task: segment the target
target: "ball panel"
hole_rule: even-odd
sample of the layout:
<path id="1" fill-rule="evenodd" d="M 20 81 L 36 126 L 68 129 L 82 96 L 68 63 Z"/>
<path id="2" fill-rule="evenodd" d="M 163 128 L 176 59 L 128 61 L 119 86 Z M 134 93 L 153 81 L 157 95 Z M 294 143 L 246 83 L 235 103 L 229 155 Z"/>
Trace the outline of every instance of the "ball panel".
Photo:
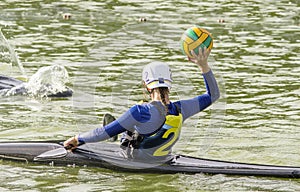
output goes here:
<path id="1" fill-rule="evenodd" d="M 203 32 L 202 31 L 199 27 L 194 26 L 193 28 L 192 26 L 192 30 L 197 34 L 198 38 L 202 35 Z"/>
<path id="2" fill-rule="evenodd" d="M 194 40 L 185 34 L 183 34 L 182 39 L 182 41 L 187 42 L 185 43 L 190 44 L 194 42 L 196 40 Z"/>
<path id="3" fill-rule="evenodd" d="M 183 44 L 183 49 L 185 54 L 189 57 L 193 57 L 190 52 L 189 46 L 185 41 Z"/>
<path id="4" fill-rule="evenodd" d="M 187 43 L 184 41 L 182 41 L 181 44 L 182 51 L 185 55 L 186 53 L 187 47 Z"/>
<path id="5" fill-rule="evenodd" d="M 185 33 L 186 36 L 192 39 L 194 40 L 192 41 L 196 41 L 199 37 L 194 31 L 191 27 L 190 29 L 188 29 Z"/>
<path id="6" fill-rule="evenodd" d="M 208 36 L 203 43 L 205 46 L 205 47 L 209 49 L 209 47 L 210 47 L 212 42 L 212 38 L 209 36 Z"/>
<path id="7" fill-rule="evenodd" d="M 205 33 L 210 34 L 210 32 L 202 28 L 201 27 L 201 31 Z"/>
<path id="8" fill-rule="evenodd" d="M 189 49 L 192 50 L 196 48 L 200 45 L 207 39 L 208 35 L 207 33 L 202 33 L 202 34 L 199 39 L 198 39 L 189 45 Z"/>

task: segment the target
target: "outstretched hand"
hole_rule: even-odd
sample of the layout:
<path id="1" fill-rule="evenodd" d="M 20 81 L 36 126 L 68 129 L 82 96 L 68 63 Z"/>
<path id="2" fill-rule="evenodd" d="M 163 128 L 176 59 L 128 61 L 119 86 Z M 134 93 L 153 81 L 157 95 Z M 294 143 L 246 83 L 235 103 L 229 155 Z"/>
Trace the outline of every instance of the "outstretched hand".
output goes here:
<path id="1" fill-rule="evenodd" d="M 70 138 L 63 143 L 64 147 L 68 150 L 72 150 L 78 147 L 79 143 L 77 134 L 76 136 Z"/>
<path id="2" fill-rule="evenodd" d="M 190 58 L 189 56 L 188 60 L 198 65 L 200 68 L 202 72 L 202 73 L 206 73 L 210 71 L 210 68 L 207 61 L 208 59 L 209 53 L 210 55 L 211 50 L 206 48 L 206 47 L 203 48 L 199 47 L 198 56 L 192 49 L 191 53 L 194 58 Z"/>

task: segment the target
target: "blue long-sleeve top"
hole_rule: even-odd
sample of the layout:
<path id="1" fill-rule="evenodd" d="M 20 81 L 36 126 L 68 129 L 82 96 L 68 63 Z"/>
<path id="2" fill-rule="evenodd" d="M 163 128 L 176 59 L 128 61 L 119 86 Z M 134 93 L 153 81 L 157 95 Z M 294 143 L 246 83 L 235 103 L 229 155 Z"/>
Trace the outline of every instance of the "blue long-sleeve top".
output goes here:
<path id="1" fill-rule="evenodd" d="M 109 124 L 104 126 L 78 135 L 79 142 L 95 142 L 105 140 L 127 130 L 132 131 L 136 130 L 139 134 L 144 135 L 148 135 L 154 132 L 164 123 L 165 119 L 165 108 L 162 103 L 158 101 L 159 102 L 153 102 L 141 104 L 134 105 L 127 111 L 117 119 Z M 203 74 L 203 76 L 207 92 L 205 93 L 193 98 L 185 100 L 181 100 L 168 104 L 168 111 L 170 114 L 177 115 L 178 111 L 176 106 L 180 107 L 183 118 L 183 121 L 192 116 L 205 109 L 218 99 L 220 95 L 219 89 L 215 78 L 211 70 L 208 72 Z"/>

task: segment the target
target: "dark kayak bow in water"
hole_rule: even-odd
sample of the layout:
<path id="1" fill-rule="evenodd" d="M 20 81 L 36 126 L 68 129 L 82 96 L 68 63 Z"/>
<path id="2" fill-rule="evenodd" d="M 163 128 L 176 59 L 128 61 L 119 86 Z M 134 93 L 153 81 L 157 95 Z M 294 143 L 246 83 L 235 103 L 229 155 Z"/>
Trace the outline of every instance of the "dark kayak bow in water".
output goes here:
<path id="1" fill-rule="evenodd" d="M 157 164 L 135 161 L 131 159 L 125 159 L 119 155 L 120 146 L 114 143 L 104 143 L 106 142 L 86 144 L 79 147 L 72 152 L 68 152 L 61 144 L 59 141 L 47 141 L 43 142 L 38 141 L 34 142 L 4 142 L 0 143 L 0 159 L 22 161 L 29 163 L 38 163 L 56 165 L 70 165 L 105 168 L 114 170 L 144 173 L 186 173 L 193 174 L 197 173 L 218 174 L 240 175 L 257 176 L 287 177 L 296 178 L 300 178 L 300 167 L 265 165 L 240 163 L 191 157 L 182 155 L 176 155 L 172 161 L 161 164 Z"/>

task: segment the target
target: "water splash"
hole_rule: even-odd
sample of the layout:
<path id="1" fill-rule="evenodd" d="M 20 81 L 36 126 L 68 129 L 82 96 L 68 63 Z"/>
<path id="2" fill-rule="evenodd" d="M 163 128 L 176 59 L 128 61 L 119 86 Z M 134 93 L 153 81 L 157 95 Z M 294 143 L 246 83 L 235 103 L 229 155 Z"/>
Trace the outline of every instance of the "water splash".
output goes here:
<path id="1" fill-rule="evenodd" d="M 33 96 L 46 97 L 50 95 L 54 95 L 60 92 L 66 92 L 68 88 L 64 85 L 69 82 L 69 76 L 67 71 L 63 66 L 55 65 L 51 65 L 53 66 L 48 66 L 40 68 L 29 80 L 25 87 L 27 91 L 27 95 L 28 94 Z"/>
<path id="2" fill-rule="evenodd" d="M 5 54 L 4 51 L 1 51 L 1 55 L 5 63 L 9 63 L 13 66 L 16 65 L 19 69 L 22 75 L 26 80 L 27 78 L 27 77 L 26 73 L 22 64 L 19 60 L 17 53 L 15 51 L 8 42 L 7 40 L 0 29 L 0 40 L 1 46 L 6 48 L 7 50 L 8 48 L 9 55 Z"/>

